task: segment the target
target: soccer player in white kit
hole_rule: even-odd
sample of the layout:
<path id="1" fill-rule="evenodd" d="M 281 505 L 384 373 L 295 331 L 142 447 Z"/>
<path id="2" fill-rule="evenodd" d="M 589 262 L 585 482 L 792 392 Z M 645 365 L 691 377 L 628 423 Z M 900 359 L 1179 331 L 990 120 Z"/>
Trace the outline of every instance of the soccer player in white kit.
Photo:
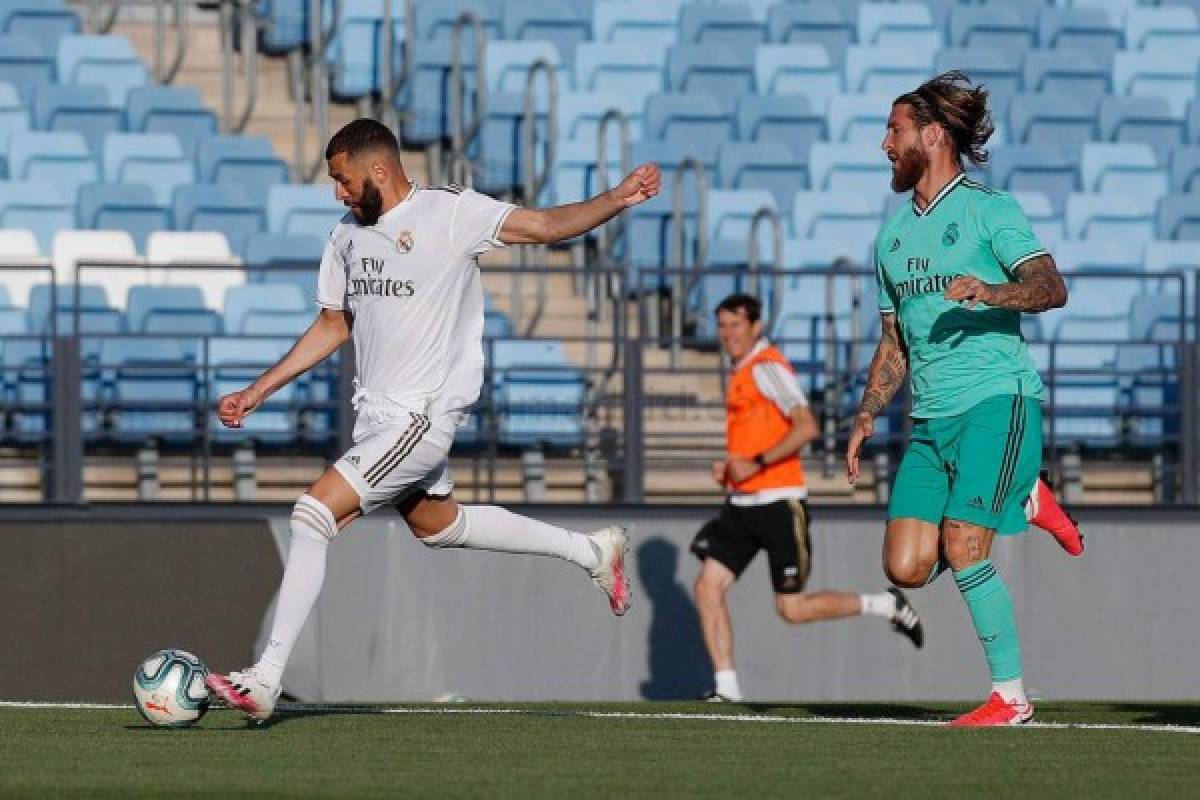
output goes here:
<path id="1" fill-rule="evenodd" d="M 483 298 L 477 256 L 506 244 L 552 243 L 578 236 L 659 193 L 660 173 L 656 164 L 640 165 L 615 188 L 589 200 L 542 210 L 522 209 L 459 186 L 421 188 L 406 178 L 396 138 L 382 123 L 360 118 L 341 129 L 330 141 L 325 154 L 338 198 L 350 211 L 331 232 L 320 266 L 317 319 L 285 356 L 248 387 L 220 398 L 217 413 L 222 423 L 233 428 L 273 393 L 330 355 L 353 335 L 356 361 L 354 445 L 299 498 L 290 517 L 291 541 L 268 643 L 257 663 L 243 671 L 208 676 L 208 687 L 228 705 L 262 721 L 273 713 L 287 659 L 322 587 L 328 544 L 354 519 L 386 504 L 395 504 L 418 540 L 433 548 L 455 547 L 555 556 L 581 566 L 606 595 L 614 614 L 623 615 L 629 606 L 629 586 L 624 561 L 628 546 L 624 528 L 613 526 L 587 535 L 566 530 L 492 506 L 457 504 L 447 461 L 456 428 L 478 396 L 483 378 Z"/>

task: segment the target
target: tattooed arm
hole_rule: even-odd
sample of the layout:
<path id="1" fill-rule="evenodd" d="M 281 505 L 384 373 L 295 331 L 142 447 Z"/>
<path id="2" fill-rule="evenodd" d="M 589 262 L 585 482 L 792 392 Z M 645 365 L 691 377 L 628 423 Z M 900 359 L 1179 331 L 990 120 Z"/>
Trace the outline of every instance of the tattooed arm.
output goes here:
<path id="1" fill-rule="evenodd" d="M 900 339 L 897 320 L 894 312 L 881 315 L 882 335 L 869 369 L 868 380 L 859 411 L 856 416 L 846 455 L 848 477 L 851 483 L 855 482 L 859 474 L 859 457 L 863 443 L 873 434 L 874 419 L 887 405 L 905 380 L 908 369 L 907 355 Z"/>
<path id="2" fill-rule="evenodd" d="M 947 300 L 964 303 L 968 308 L 972 308 L 978 303 L 983 303 L 991 307 L 1034 313 L 1064 306 L 1067 300 L 1067 288 L 1052 258 L 1048 255 L 1042 255 L 1033 258 L 1017 267 L 1015 282 L 1004 284 L 987 284 L 974 277 L 958 277 L 947 286 L 944 296 Z"/>

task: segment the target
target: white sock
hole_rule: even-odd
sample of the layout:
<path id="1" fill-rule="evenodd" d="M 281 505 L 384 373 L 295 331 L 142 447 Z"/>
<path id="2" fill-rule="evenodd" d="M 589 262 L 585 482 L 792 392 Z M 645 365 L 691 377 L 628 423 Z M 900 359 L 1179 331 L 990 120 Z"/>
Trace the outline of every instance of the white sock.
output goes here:
<path id="1" fill-rule="evenodd" d="M 458 547 L 503 552 L 556 556 L 589 570 L 599 567 L 599 555 L 588 536 L 515 514 L 498 506 L 476 505 L 461 506 L 458 518 L 446 529 L 433 536 L 423 538 L 422 542 L 433 547 Z"/>
<path id="2" fill-rule="evenodd" d="M 861 594 L 861 615 L 876 615 L 891 619 L 896 615 L 896 597 L 889 592 L 874 594 Z"/>
<path id="3" fill-rule="evenodd" d="M 742 694 L 738 682 L 737 675 L 735 670 L 720 670 L 714 673 L 716 692 L 721 695 L 732 700 L 742 700 Z"/>
<path id="4" fill-rule="evenodd" d="M 320 592 L 324 578 L 328 545 L 337 532 L 336 520 L 325 505 L 305 493 L 296 503 L 290 521 L 291 537 L 286 565 L 276 604 L 274 619 L 268 643 L 255 667 L 256 673 L 269 685 L 278 686 L 291 652 Z"/>
<path id="5" fill-rule="evenodd" d="M 1009 704 L 1022 705 L 1028 705 L 1028 701 L 1023 684 L 1023 679 L 1019 677 L 1011 680 L 996 682 L 993 683 L 993 691 L 997 693 Z"/>

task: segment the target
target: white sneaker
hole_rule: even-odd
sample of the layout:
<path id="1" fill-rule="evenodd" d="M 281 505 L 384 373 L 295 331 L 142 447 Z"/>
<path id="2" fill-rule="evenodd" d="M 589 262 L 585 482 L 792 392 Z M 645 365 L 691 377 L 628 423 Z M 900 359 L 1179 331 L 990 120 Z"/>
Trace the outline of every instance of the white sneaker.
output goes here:
<path id="1" fill-rule="evenodd" d="M 241 672 L 232 672 L 227 675 L 211 673 L 207 676 L 205 682 L 209 689 L 221 699 L 229 708 L 242 711 L 254 720 L 263 721 L 271 717 L 281 690 L 280 686 L 271 686 L 261 680 L 253 666 Z"/>
<path id="2" fill-rule="evenodd" d="M 589 572 L 594 584 L 604 592 L 608 597 L 612 612 L 618 616 L 624 615 L 629 607 L 630 592 L 629 581 L 625 571 L 625 554 L 628 550 L 628 539 L 625 529 L 619 526 L 611 526 L 587 535 L 600 556 L 600 564 L 596 569 Z"/>

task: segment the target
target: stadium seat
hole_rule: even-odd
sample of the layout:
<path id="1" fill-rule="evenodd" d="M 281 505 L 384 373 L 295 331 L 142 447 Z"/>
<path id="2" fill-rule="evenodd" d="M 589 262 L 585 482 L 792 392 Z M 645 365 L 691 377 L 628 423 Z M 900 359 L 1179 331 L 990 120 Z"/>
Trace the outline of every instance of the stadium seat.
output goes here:
<path id="1" fill-rule="evenodd" d="M 300 287 L 305 297 L 315 303 L 318 267 L 327 239 L 311 234 L 282 234 L 260 233 L 251 235 L 246 241 L 243 258 L 248 270 L 248 276 L 251 283 L 292 283 Z"/>
<path id="2" fill-rule="evenodd" d="M 845 65 L 845 88 L 852 92 L 871 92 L 888 94 L 894 97 L 913 90 L 932 75 L 935 50 L 914 50 L 906 46 L 873 46 L 855 45 L 847 49 Z"/>
<path id="3" fill-rule="evenodd" d="M 270 187 L 275 184 L 287 183 L 289 176 L 288 166 L 278 157 L 268 139 L 258 136 L 218 136 L 201 141 L 198 154 L 198 177 L 200 181 L 238 186 L 258 205 L 265 207 Z"/>
<path id="4" fill-rule="evenodd" d="M 126 126 L 129 131 L 137 132 L 173 134 L 180 142 L 184 152 L 190 159 L 196 156 L 202 142 L 213 139 L 218 134 L 219 126 L 216 114 L 205 105 L 198 90 L 191 87 L 153 86 L 137 88 L 130 91 L 126 108 Z"/>
<path id="5" fill-rule="evenodd" d="M 141 284 L 130 286 L 127 293 L 126 312 L 126 322 L 130 331 L 135 333 L 144 332 L 147 317 L 153 312 L 201 312 L 206 310 L 203 293 L 198 286 L 165 286 Z"/>
<path id="6" fill-rule="evenodd" d="M 512 40 L 543 40 L 552 42 L 558 50 L 563 62 L 569 63 L 573 61 L 576 48 L 580 43 L 591 38 L 591 14 L 584 15 L 580 13 L 582 9 L 569 3 L 547 3 L 540 0 L 510 0 L 504 4 L 502 25 L 505 38 Z"/>
<path id="7" fill-rule="evenodd" d="M 491 94 L 488 99 L 483 124 L 476 146 L 467 152 L 482 164 L 475 177 L 477 189 L 486 193 L 499 194 L 509 192 L 524 182 L 524 153 L 522 141 L 524 134 L 525 99 L 521 93 L 501 92 Z M 534 122 L 536 140 L 539 144 L 545 142 L 548 135 L 547 122 L 547 101 L 535 95 Z M 540 149 L 536 159 L 541 160 Z"/>
<path id="8" fill-rule="evenodd" d="M 733 119 L 731 111 L 726 111 L 716 99 L 706 94 L 690 93 L 664 93 L 647 98 L 645 110 L 645 131 L 648 138 L 683 147 L 689 151 L 686 155 L 696 155 L 707 161 L 714 161 L 719 146 L 733 135 Z"/>
<path id="9" fill-rule="evenodd" d="M 240 262 L 233 255 L 223 233 L 209 231 L 157 231 L 148 238 L 145 255 L 147 263 L 155 267 L 156 283 L 171 285 L 195 285 L 201 287 L 205 298 L 205 305 L 210 308 L 220 308 L 227 287 L 245 284 L 245 271 L 238 269 Z"/>
<path id="10" fill-rule="evenodd" d="M 717 173 L 720 187 L 732 189 L 761 189 L 769 191 L 775 200 L 775 204 L 785 218 L 790 218 L 795 192 L 809 188 L 808 166 L 805 160 L 797 159 L 790 147 L 779 142 L 763 141 L 758 142 L 727 142 L 719 149 Z"/>
<path id="11" fill-rule="evenodd" d="M 991 45 L 979 47 L 975 46 L 940 50 L 935 61 L 935 71 L 939 74 L 949 70 L 963 71 L 974 82 L 984 84 L 992 97 L 1002 94 L 1009 97 L 1022 90 L 1021 52 L 1013 49 L 1004 50 Z"/>
<path id="12" fill-rule="evenodd" d="M 611 91 L 570 91 L 560 93 L 558 100 L 558 133 L 560 141 L 573 139 L 595 144 L 600 121 L 612 110 L 620 111 L 628 121 L 631 140 L 642 138 L 644 99 L 626 93 Z M 619 128 L 610 124 L 607 136 L 615 139 L 619 134 Z"/>
<path id="13" fill-rule="evenodd" d="M 1066 207 L 1066 221 L 1069 237 L 1074 238 L 1119 238 L 1123 237 L 1144 242 L 1155 238 L 1155 198 L 1114 195 L 1102 195 L 1075 193 L 1068 196 Z"/>
<path id="14" fill-rule="evenodd" d="M 990 182 L 998 188 L 1014 191 L 1036 191 L 1046 193 L 1056 209 L 1063 210 L 1067 195 L 1080 189 L 1078 161 L 1070 158 L 1056 147 L 1036 145 L 1004 145 L 993 148 L 989 161 Z"/>
<path id="15" fill-rule="evenodd" d="M 1153 148 L 1149 144 L 1135 143 L 1092 143 L 1085 144 L 1082 151 L 1081 168 L 1084 191 L 1122 194 L 1161 195 L 1166 193 L 1168 186 L 1167 171 L 1159 168 Z"/>
<path id="16" fill-rule="evenodd" d="M 1110 63 L 1114 54 L 1123 47 L 1124 33 L 1102 8 L 1044 8 L 1039 17 L 1039 42 L 1041 47 L 1047 49 L 1086 51 L 1104 64 Z"/>
<path id="17" fill-rule="evenodd" d="M 1020 190 L 1011 192 L 1030 222 L 1032 230 L 1043 246 L 1053 251 L 1054 246 L 1067 235 L 1063 209 L 1055 207 L 1050 199 L 1044 192 L 1029 190 Z"/>
<path id="18" fill-rule="evenodd" d="M 25 38 L 8 35 L 0 35 L 0 80 L 13 85 L 18 92 L 23 103 L 27 106 L 31 105 L 38 89 L 54 82 L 54 61 L 52 57 L 44 53 L 37 44 Z"/>
<path id="19" fill-rule="evenodd" d="M 197 434 L 197 411 L 202 408 L 194 367 L 178 341 L 172 339 L 139 337 L 135 339 L 106 339 L 100 350 L 99 359 L 104 380 L 112 392 L 111 432 L 114 439 L 123 443 L 138 444 L 149 438 L 181 443 L 191 442 Z"/>
<path id="20" fill-rule="evenodd" d="M 895 96 L 881 93 L 850 93 L 832 97 L 828 109 L 829 139 L 833 142 L 879 145 L 886 132 L 887 122 Z"/>
<path id="21" fill-rule="evenodd" d="M 1071 95 L 1021 93 L 1012 98 L 1009 115 L 1010 128 L 1014 142 L 1058 147 L 1072 158 L 1077 157 L 1084 143 L 1093 139 L 1096 133 L 1096 108 Z"/>
<path id="22" fill-rule="evenodd" d="M 7 177 L 7 158 L 9 137 L 14 133 L 21 133 L 29 131 L 31 127 L 31 117 L 29 108 L 22 102 L 19 94 L 13 84 L 0 82 L 0 177 Z"/>
<path id="23" fill-rule="evenodd" d="M 503 92 L 524 93 L 529 70 L 538 60 L 543 60 L 555 68 L 560 86 L 564 88 L 571 85 L 570 68 L 562 60 L 558 50 L 550 41 L 532 41 L 510 42 L 501 41 L 488 43 L 486 61 L 486 84 L 489 92 Z M 540 78 L 535 86 L 542 86 Z"/>
<path id="24" fill-rule="evenodd" d="M 328 47 L 328 59 L 333 66 L 331 90 L 335 99 L 343 101 L 353 100 L 380 90 L 384 41 L 383 22 L 384 0 L 342 0 L 338 24 Z M 405 18 L 405 3 L 401 0 L 390 0 L 392 8 L 392 41 L 393 69 L 398 68 L 402 61 Z"/>
<path id="25" fill-rule="evenodd" d="M 283 356 L 294 342 L 293 336 L 277 337 L 219 337 L 210 340 L 208 348 L 209 367 L 208 378 L 210 395 L 214 397 L 242 389 Z M 226 442 L 249 438 L 268 444 L 283 444 L 293 440 L 296 432 L 296 419 L 293 406 L 297 393 L 298 382 L 288 384 L 272 395 L 256 412 L 245 419 L 242 428 L 231 429 L 220 425 L 214 414 L 210 416 L 209 424 L 214 437 L 219 441 Z"/>
<path id="26" fill-rule="evenodd" d="M 106 134 L 124 130 L 124 111 L 113 104 L 105 88 L 97 85 L 53 84 L 38 88 L 34 100 L 34 123 L 37 129 L 47 131 L 73 131 L 82 135 L 91 153 L 100 153 Z"/>
<path id="27" fill-rule="evenodd" d="M 40 181 L 0 181 L 0 227 L 27 229 L 32 231 L 42 252 L 50 252 L 54 234 L 59 230 L 72 228 L 75 223 L 74 203 L 66 198 L 58 188 Z"/>
<path id="28" fill-rule="evenodd" d="M 130 89 L 147 85 L 149 78 L 145 65 L 141 62 L 128 39 L 118 35 L 82 35 L 69 34 L 60 39 L 57 54 L 57 80 L 64 83 L 99 84 L 107 89 L 112 100 L 123 108 Z"/>
<path id="29" fill-rule="evenodd" d="M 754 94 L 741 97 L 737 109 L 737 122 L 738 136 L 742 141 L 777 142 L 788 146 L 801 162 L 807 163 L 807 155 L 812 144 L 827 137 L 827 128 L 824 114 L 814 111 L 812 105 L 805 97 L 789 95 L 769 95 Z"/>
<path id="30" fill-rule="evenodd" d="M 719 239 L 736 239 L 745 240 L 749 237 L 752 219 L 761 209 L 777 210 L 773 195 L 768 191 L 760 189 L 710 189 L 706 196 L 708 236 L 710 242 Z M 769 243 L 770 237 L 769 227 L 761 227 L 762 240 L 759 244 Z"/>
<path id="31" fill-rule="evenodd" d="M 680 44 L 726 45 L 740 52 L 750 52 L 764 41 L 766 31 L 764 22 L 754 19 L 746 5 L 734 2 L 693 2 L 682 6 L 679 17 L 680 33 L 679 40 Z"/>
<path id="32" fill-rule="evenodd" d="M 178 139 L 171 134 L 147 133 L 113 133 L 106 136 L 102 156 L 105 179 L 110 182 L 125 182 L 146 183 L 154 191 L 156 199 L 161 205 L 171 205 L 176 187 L 195 182 L 195 166 L 192 160 L 185 155 Z"/>
<path id="33" fill-rule="evenodd" d="M 755 81 L 753 58 L 744 51 L 740 52 L 728 44 L 676 44 L 669 49 L 667 65 L 669 90 L 673 92 L 702 92 L 715 96 L 728 110 L 733 110 L 740 96 L 754 91 Z"/>
<path id="34" fill-rule="evenodd" d="M 78 197 L 78 213 L 77 226 L 81 228 L 123 231 L 131 235 L 138 250 L 144 250 L 148 236 L 156 230 L 171 228 L 170 212 L 166 207 L 159 204 L 150 186 L 143 184 L 124 184 L 90 183 L 80 186 Z"/>
<path id="35" fill-rule="evenodd" d="M 84 283 L 79 286 L 80 332 L 103 333 L 119 333 L 122 325 L 121 318 L 109 304 L 105 286 L 98 283 Z M 36 333 L 48 333 L 51 329 L 51 290 L 48 284 L 40 283 L 30 286 L 28 293 L 28 326 L 30 331 Z M 73 289 L 60 285 L 56 288 L 55 297 L 57 313 L 54 319 L 58 334 L 70 334 L 73 322 Z"/>
<path id="36" fill-rule="evenodd" d="M 80 185 L 98 180 L 100 171 L 82 136 L 74 132 L 28 132 L 13 134 L 9 140 L 9 174 L 14 180 L 31 181 L 52 186 L 72 204 Z"/>
<path id="37" fill-rule="evenodd" d="M 1151 145 L 1160 164 L 1166 163 L 1171 149 L 1185 142 L 1185 128 L 1184 121 L 1172 113 L 1170 106 L 1165 98 L 1154 96 L 1141 97 L 1118 95 L 1103 98 L 1100 103 L 1099 122 L 1101 140 L 1113 142 L 1142 142 Z"/>
<path id="38" fill-rule="evenodd" d="M 1191 271 L 1200 265 L 1200 242 L 1192 241 L 1173 241 L 1155 240 L 1146 244 L 1143 263 L 1145 270 L 1149 273 L 1160 273 L 1172 271 Z"/>
<path id="39" fill-rule="evenodd" d="M 449 40 L 431 41 L 418 39 L 413 46 L 412 74 L 395 103 L 396 107 L 405 111 L 403 127 L 403 139 L 410 144 L 429 144 L 449 135 L 450 78 L 452 61 Z M 460 48 L 465 93 L 469 96 L 475 91 L 476 80 L 474 63 L 475 49 L 469 29 Z"/>
<path id="40" fill-rule="evenodd" d="M 253 203 L 239 187 L 231 185 L 209 184 L 190 184 L 177 187 L 175 192 L 173 210 L 174 227 L 178 230 L 218 231 L 224 234 L 234 253 L 241 254 L 248 236 L 265 230 L 265 215 L 262 209 Z"/>
<path id="41" fill-rule="evenodd" d="M 311 323 L 311 305 L 298 286 L 291 284 L 251 284 L 229 287 L 225 293 L 223 305 L 226 332 L 231 334 L 250 333 L 244 329 L 245 319 L 252 312 L 286 312 L 307 314 Z"/>
<path id="42" fill-rule="evenodd" d="M 1200 147 L 1190 146 L 1182 146 L 1174 149 L 1169 158 L 1170 186 L 1170 191 L 1177 193 L 1184 193 L 1200 189 L 1200 181 L 1196 181 L 1200 174 Z"/>
<path id="43" fill-rule="evenodd" d="M 598 0 L 594 8 L 592 31 L 595 42 L 617 42 L 636 46 L 640 48 L 662 52 L 676 42 L 678 36 L 677 7 L 670 3 L 632 3 L 609 0 Z"/>
<path id="44" fill-rule="evenodd" d="M 1160 197 L 1158 211 L 1158 236 L 1163 239 L 1200 241 L 1200 197 L 1193 195 L 1181 195 L 1173 194 Z"/>
<path id="45" fill-rule="evenodd" d="M 1053 250 L 1052 254 L 1060 271 L 1065 274 L 1080 271 L 1140 271 L 1145 243 L 1136 240 L 1090 239 L 1061 241 Z M 1069 300 L 1068 305 L 1074 307 L 1074 297 Z"/>
<path id="46" fill-rule="evenodd" d="M 813 145 L 809 157 L 809 167 L 812 186 L 819 190 L 835 192 L 860 192 L 868 196 L 881 198 L 889 194 L 892 171 L 891 166 L 877 144 L 832 143 L 818 142 Z"/>
<path id="47" fill-rule="evenodd" d="M 1195 65 L 1182 60 L 1173 53 L 1163 50 L 1147 51 L 1124 51 L 1116 53 L 1113 63 L 1113 88 L 1115 93 L 1130 95 L 1158 95 L 1167 99 L 1173 114 L 1183 116 L 1196 93 Z"/>
<path id="48" fill-rule="evenodd" d="M 1111 78 L 1107 62 L 1102 63 L 1088 51 L 1060 47 L 1056 49 L 1029 51 L 1024 60 L 1024 91 L 1031 92 L 1070 95 L 1094 107 L 1100 99 L 1111 92 Z"/>
<path id="49" fill-rule="evenodd" d="M 1182 56 L 1200 54 L 1197 48 L 1200 43 L 1200 19 L 1194 9 L 1182 6 L 1164 6 L 1157 7 L 1132 6 L 1127 10 L 1124 20 L 1125 48 L 1132 50 L 1149 50 L 1164 49 Z"/>
<path id="50" fill-rule="evenodd" d="M 522 341 L 498 340 L 493 343 L 490 356 L 493 378 L 493 390 L 497 406 L 500 439 L 504 445 L 516 447 L 576 447 L 582 442 L 584 386 L 583 375 L 568 358 L 561 342 L 532 340 Z"/>
<path id="51" fill-rule="evenodd" d="M 782 2 L 772 7 L 768 14 L 768 40 L 772 42 L 795 44 L 813 44 L 823 46 L 833 64 L 840 66 L 844 63 L 846 50 L 855 41 L 856 25 L 845 16 L 841 7 L 831 2 L 811 2 L 802 4 Z"/>
<path id="52" fill-rule="evenodd" d="M 302 334 L 313 324 L 314 314 L 310 311 L 283 311 L 271 309 L 249 311 L 243 320 L 241 333 L 248 335 L 284 335 L 296 337 Z"/>
<path id="53" fill-rule="evenodd" d="M 879 194 L 867 195 L 857 192 L 841 192 L 811 191 L 798 192 L 793 202 L 793 229 L 797 238 L 827 238 L 853 242 L 857 241 L 864 242 L 863 249 L 873 240 L 882 221 L 881 217 L 883 196 Z"/>
<path id="54" fill-rule="evenodd" d="M 150 276 L 135 248 L 132 237 L 123 231 L 60 230 L 54 236 L 52 254 L 56 280 L 60 288 L 59 307 L 70 308 L 77 272 L 80 282 L 103 285 L 109 302 L 116 309 L 124 310 L 128 286 L 148 281 Z M 82 262 L 97 262 L 103 266 L 77 267 Z"/>
<path id="55" fill-rule="evenodd" d="M 274 233 L 319 233 L 324 236 L 348 213 L 346 207 L 336 201 L 332 185 L 294 185 L 278 184 L 269 187 L 267 203 L 267 231 Z"/>
<path id="56" fill-rule="evenodd" d="M 30 287 L 49 280 L 52 268 L 50 260 L 43 256 L 33 231 L 20 229 L 0 229 L 0 283 L 4 291 L 4 306 L 26 305 Z"/>
<path id="57" fill-rule="evenodd" d="M 598 194 L 600 190 L 598 167 L 596 162 L 597 146 L 595 139 L 584 138 L 579 140 L 560 140 L 556 156 L 554 177 L 548 188 L 550 194 L 546 199 L 546 204 L 559 204 L 582 201 Z M 608 186 L 615 186 L 623 177 L 620 172 L 619 151 L 615 137 L 610 137 L 608 145 L 609 160 L 608 173 Z"/>
<path id="58" fill-rule="evenodd" d="M 649 95 L 665 91 L 665 50 L 660 51 L 636 44 L 603 42 L 582 42 L 576 50 L 574 69 L 575 86 L 577 90 L 616 93 L 645 100 Z"/>
<path id="59" fill-rule="evenodd" d="M 309 41 L 311 3 L 306 0 L 269 0 L 260 4 L 257 12 L 262 16 L 263 24 L 259 34 L 259 50 L 269 55 L 279 56 L 304 45 Z M 323 17 L 322 21 L 328 26 L 332 23 L 333 0 L 323 0 L 322 7 Z"/>
<path id="60" fill-rule="evenodd" d="M 933 17 L 928 6 L 922 2 L 898 2 L 894 3 L 865 3 L 858 6 L 857 41 L 862 44 L 880 46 L 896 45 L 910 48 L 936 51 L 944 45 L 943 30 L 935 26 Z"/>
<path id="61" fill-rule="evenodd" d="M 59 42 L 64 35 L 80 33 L 81 27 L 77 13 L 58 0 L 7 0 L 0 7 L 0 34 L 16 37 L 35 43 L 43 53 L 56 53 Z"/>
<path id="62" fill-rule="evenodd" d="M 813 44 L 788 44 L 784 45 L 761 45 L 755 53 L 755 71 L 757 90 L 760 94 L 785 95 L 803 95 L 814 110 L 824 111 L 831 99 L 840 95 L 844 88 L 841 70 L 821 45 Z"/>
<path id="63" fill-rule="evenodd" d="M 424 40 L 445 41 L 450 40 L 455 22 L 463 12 L 471 12 L 478 17 L 483 27 L 485 35 L 490 42 L 502 38 L 501 17 L 503 3 L 498 0 L 419 0 L 415 6 L 415 23 L 418 39 Z M 470 33 L 470 25 L 464 31 L 464 40 L 469 39 Z"/>
<path id="64" fill-rule="evenodd" d="M 951 11 L 949 21 L 951 42 L 953 46 L 974 50 L 986 48 L 1002 52 L 1019 54 L 1033 47 L 1036 41 L 1036 27 L 1025 20 L 1019 10 L 1002 4 L 994 3 L 986 5 L 958 5 Z"/>

